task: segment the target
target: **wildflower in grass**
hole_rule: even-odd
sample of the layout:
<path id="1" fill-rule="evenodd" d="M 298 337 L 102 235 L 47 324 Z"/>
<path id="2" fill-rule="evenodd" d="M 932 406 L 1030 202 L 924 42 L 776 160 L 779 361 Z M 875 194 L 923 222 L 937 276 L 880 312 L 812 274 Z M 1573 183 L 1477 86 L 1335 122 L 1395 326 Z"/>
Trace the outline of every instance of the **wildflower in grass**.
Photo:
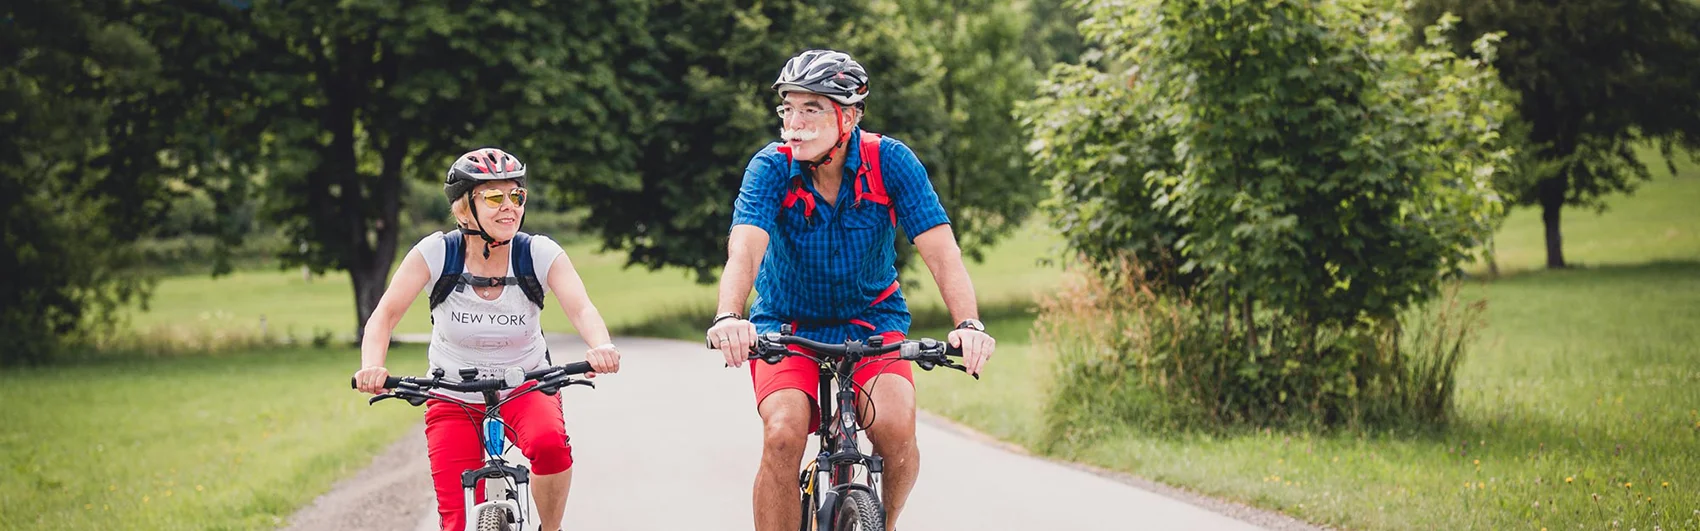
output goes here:
<path id="1" fill-rule="evenodd" d="M 1626 488 L 1632 488 L 1632 482 L 1625 482 L 1623 486 Z"/>
<path id="2" fill-rule="evenodd" d="M 1662 482 L 1661 488 L 1668 488 L 1670 484 L 1668 481 L 1664 481 L 1666 482 Z"/>
<path id="3" fill-rule="evenodd" d="M 1590 496 L 1592 497 L 1592 501 L 1596 502 L 1600 499 L 1600 495 L 1598 493 L 1594 493 Z"/>
<path id="4" fill-rule="evenodd" d="M 1481 464 L 1479 459 L 1477 459 L 1473 461 L 1473 464 L 1478 466 Z"/>
<path id="5" fill-rule="evenodd" d="M 1566 477 L 1564 481 L 1568 484 L 1573 482 L 1574 477 Z"/>
<path id="6" fill-rule="evenodd" d="M 196 489 L 197 492 L 200 492 L 204 490 L 202 485 L 196 485 L 195 489 Z"/>
<path id="7" fill-rule="evenodd" d="M 92 510 L 92 503 L 85 503 L 85 510 Z"/>

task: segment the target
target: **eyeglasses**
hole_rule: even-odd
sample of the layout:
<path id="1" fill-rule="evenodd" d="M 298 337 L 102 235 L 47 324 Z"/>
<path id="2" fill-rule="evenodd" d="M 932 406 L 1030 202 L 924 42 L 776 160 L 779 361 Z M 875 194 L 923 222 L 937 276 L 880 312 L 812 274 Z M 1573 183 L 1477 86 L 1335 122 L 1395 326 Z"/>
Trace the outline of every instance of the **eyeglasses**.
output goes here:
<path id="1" fill-rule="evenodd" d="M 787 119 L 793 114 L 798 115 L 803 120 L 809 122 L 818 121 L 826 113 L 826 109 L 816 108 L 808 108 L 796 109 L 781 104 L 774 109 L 777 115 L 783 120 Z"/>
<path id="2" fill-rule="evenodd" d="M 509 192 L 495 189 L 489 189 L 473 194 L 483 199 L 485 205 L 492 209 L 500 208 L 504 202 L 511 199 L 515 207 L 523 207 L 527 199 L 527 191 L 523 188 L 517 188 Z"/>

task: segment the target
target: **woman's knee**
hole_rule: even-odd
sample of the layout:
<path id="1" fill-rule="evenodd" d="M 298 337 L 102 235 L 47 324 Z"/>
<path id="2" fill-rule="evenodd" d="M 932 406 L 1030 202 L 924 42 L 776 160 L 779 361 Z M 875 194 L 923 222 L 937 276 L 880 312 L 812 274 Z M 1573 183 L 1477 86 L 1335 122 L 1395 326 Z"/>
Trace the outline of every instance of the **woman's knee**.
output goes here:
<path id="1" fill-rule="evenodd" d="M 562 433 L 544 433 L 533 440 L 531 448 L 527 449 L 526 454 L 531 463 L 531 470 L 538 475 L 550 475 L 559 473 L 570 469 L 573 463 L 572 450 L 569 437 Z"/>

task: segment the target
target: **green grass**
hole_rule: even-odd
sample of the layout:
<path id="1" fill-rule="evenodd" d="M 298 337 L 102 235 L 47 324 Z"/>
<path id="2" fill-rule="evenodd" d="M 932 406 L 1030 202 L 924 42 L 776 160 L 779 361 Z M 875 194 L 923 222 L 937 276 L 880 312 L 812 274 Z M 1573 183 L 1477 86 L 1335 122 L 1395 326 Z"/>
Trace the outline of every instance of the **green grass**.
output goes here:
<path id="1" fill-rule="evenodd" d="M 1456 422 L 1435 433 L 1371 433 L 1239 432 L 1226 435 L 1137 433 L 1126 429 L 1063 456 L 1294 514 L 1306 520 L 1355 529 L 1471 529 L 1608 528 L 1615 520 L 1627 528 L 1700 529 L 1700 463 L 1700 360 L 1696 356 L 1700 330 L 1700 262 L 1525 275 L 1468 290 L 1467 296 L 1488 298 L 1490 328 L 1461 367 Z"/>
<path id="2" fill-rule="evenodd" d="M 1583 267 L 1618 264 L 1636 264 L 1666 260 L 1700 260 L 1700 167 L 1681 154 L 1677 158 L 1678 173 L 1673 176 L 1662 161 L 1651 157 L 1653 152 L 1643 150 L 1654 174 L 1654 180 L 1640 183 L 1633 195 L 1615 195 L 1606 199 L 1604 211 L 1569 206 L 1561 211 L 1561 233 L 1567 264 Z M 1495 239 L 1498 264 L 1503 274 L 1544 268 L 1546 263 L 1544 229 L 1539 208 L 1521 207 L 1511 212 Z M 1484 265 L 1473 270 L 1485 271 Z"/>
<path id="3" fill-rule="evenodd" d="M 1518 274 L 1466 286 L 1464 296 L 1489 300 L 1488 329 L 1461 365 L 1456 420 L 1447 428 L 1419 433 L 1263 431 L 1169 434 L 1119 429 L 1092 444 L 1067 450 L 1063 457 L 1137 474 L 1151 479 L 1349 529 L 1603 529 L 1700 529 L 1700 374 L 1700 210 L 1700 173 L 1690 167 L 1681 177 L 1662 175 L 1633 196 L 1613 198 L 1604 215 L 1566 211 L 1567 257 L 1584 268 L 1545 272 L 1538 211 L 1515 211 L 1499 237 L 1501 267 Z M 1033 446 L 1041 439 L 1046 352 L 1002 335 L 996 364 L 982 383 L 936 374 L 922 376 L 921 405 L 1012 442 Z M 1022 327 L 1032 320 L 1010 319 L 988 322 L 995 330 Z"/>
<path id="4" fill-rule="evenodd" d="M 396 401 L 370 406 L 344 383 L 358 364 L 358 354 L 348 349 L 282 349 L 243 354 L 89 363 L 0 373 L 0 452 L 6 466 L 0 474 L 0 530 L 150 529 L 273 529 L 337 480 L 358 470 L 420 417 L 420 411 Z M 424 371 L 423 349 L 412 347 L 392 351 L 392 366 Z"/>

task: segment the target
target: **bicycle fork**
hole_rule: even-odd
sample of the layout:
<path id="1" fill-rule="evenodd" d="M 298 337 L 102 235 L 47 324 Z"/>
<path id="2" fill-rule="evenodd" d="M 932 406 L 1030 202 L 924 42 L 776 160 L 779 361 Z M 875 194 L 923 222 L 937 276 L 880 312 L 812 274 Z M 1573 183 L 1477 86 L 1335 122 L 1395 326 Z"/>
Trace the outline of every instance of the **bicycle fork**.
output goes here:
<path id="1" fill-rule="evenodd" d="M 477 529 L 477 519 L 486 508 L 494 506 L 503 508 L 512 519 L 515 529 L 524 529 L 524 523 L 528 515 L 526 509 L 534 505 L 529 480 L 529 471 L 524 467 L 509 465 L 502 457 L 506 444 L 505 433 L 506 425 L 498 418 L 485 418 L 482 425 L 484 444 L 483 450 L 485 467 L 464 472 L 462 478 L 465 513 L 465 530 Z M 474 505 L 476 489 L 480 481 L 505 479 L 513 479 L 514 490 L 499 498 L 493 488 L 499 484 L 495 481 L 486 482 L 486 501 Z"/>

